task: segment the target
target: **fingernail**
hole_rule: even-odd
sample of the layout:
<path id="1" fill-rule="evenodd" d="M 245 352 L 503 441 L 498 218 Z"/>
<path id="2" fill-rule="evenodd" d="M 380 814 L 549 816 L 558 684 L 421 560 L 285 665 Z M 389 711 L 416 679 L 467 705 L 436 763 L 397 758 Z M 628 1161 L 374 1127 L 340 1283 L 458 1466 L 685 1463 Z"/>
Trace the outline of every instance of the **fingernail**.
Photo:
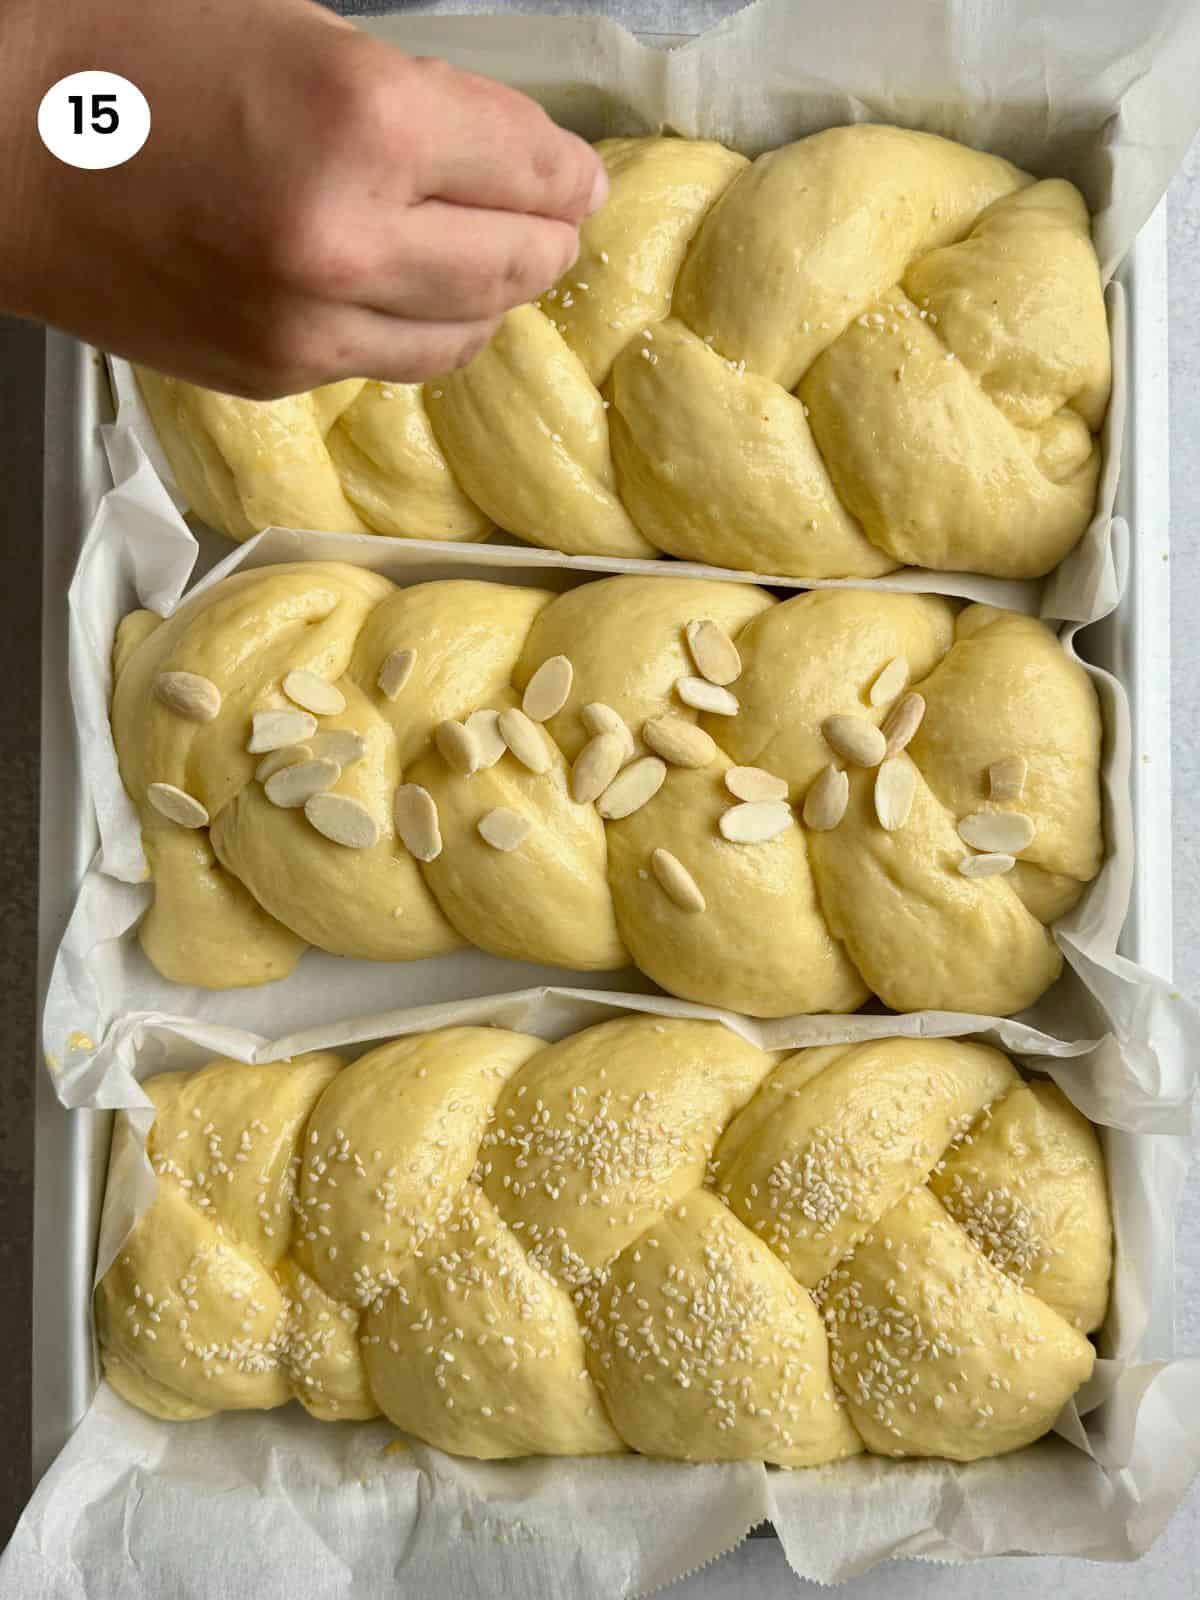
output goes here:
<path id="1" fill-rule="evenodd" d="M 606 171 L 602 165 L 598 169 L 588 203 L 587 212 L 589 216 L 599 210 L 607 200 L 609 185 Z"/>

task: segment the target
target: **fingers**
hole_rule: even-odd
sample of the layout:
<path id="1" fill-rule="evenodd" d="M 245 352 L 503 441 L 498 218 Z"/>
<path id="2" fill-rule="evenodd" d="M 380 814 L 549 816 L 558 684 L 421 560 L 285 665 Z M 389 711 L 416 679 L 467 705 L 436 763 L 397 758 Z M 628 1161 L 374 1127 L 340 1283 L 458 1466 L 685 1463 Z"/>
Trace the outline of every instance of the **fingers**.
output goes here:
<path id="1" fill-rule="evenodd" d="M 365 261 L 355 298 L 359 303 L 394 316 L 431 321 L 474 321 L 498 316 L 513 307 L 537 298 L 568 269 L 578 255 L 578 235 L 569 223 L 507 212 L 477 209 L 430 200 L 389 219 L 387 239 L 379 241 L 377 259 Z"/>
<path id="2" fill-rule="evenodd" d="M 568 270 L 578 251 L 578 225 L 607 195 L 603 165 L 588 144 L 555 126 L 538 105 L 515 91 L 437 62 L 414 59 L 303 7 L 321 22 L 320 40 L 290 22 L 271 37 L 286 94 L 253 116 L 235 93 L 238 115 L 216 120 L 237 127 L 237 137 L 214 163 L 208 125 L 163 182 L 170 200 L 182 189 L 182 216 L 165 235 L 190 241 L 191 251 L 165 247 L 147 284 L 133 336 L 122 341 L 150 363 L 228 392 L 266 400 L 351 376 L 414 384 L 463 366 L 490 340 L 504 312 L 543 293 Z M 195 318 L 178 333 L 180 280 L 207 306 L 214 276 L 227 283 L 219 321 L 203 340 L 194 337 Z M 147 353 L 145 301 L 161 279 L 160 338 Z M 196 260 L 196 283 L 177 263 Z M 260 0 L 289 10 L 295 0 Z M 108 340 L 120 348 L 120 328 Z"/>
<path id="3" fill-rule="evenodd" d="M 423 382 L 467 365 L 489 342 L 500 325 L 499 317 L 458 323 L 436 322 L 408 322 L 369 310 L 357 310 L 345 314 L 344 347 L 354 352 L 345 365 L 341 376 L 364 376 L 399 383 Z"/>
<path id="4" fill-rule="evenodd" d="M 588 143 L 557 126 L 535 102 L 508 87 L 429 59 L 412 60 L 406 122 L 414 115 L 424 131 L 416 180 L 423 195 L 469 206 L 526 213 L 578 223 L 600 207 L 607 195 L 607 179 L 602 161 Z"/>
<path id="5" fill-rule="evenodd" d="M 499 327 L 499 318 L 460 322 L 408 321 L 367 309 L 300 302 L 266 322 L 238 329 L 237 354 L 224 362 L 219 376 L 190 377 L 226 392 L 261 401 L 304 391 L 348 377 L 367 377 L 394 383 L 418 383 L 464 366 L 484 348 Z"/>
<path id="6" fill-rule="evenodd" d="M 316 97 L 309 118 L 319 154 L 299 173 L 281 174 L 266 207 L 260 206 L 250 224 L 259 238 L 258 265 L 264 276 L 296 294 L 377 309 L 399 317 L 454 322 L 493 317 L 544 292 L 569 266 L 578 252 L 578 221 L 607 188 L 602 164 L 589 145 L 556 127 L 536 104 L 511 90 L 436 62 L 412 59 L 361 36 L 352 36 L 331 58 L 331 83 Z"/>

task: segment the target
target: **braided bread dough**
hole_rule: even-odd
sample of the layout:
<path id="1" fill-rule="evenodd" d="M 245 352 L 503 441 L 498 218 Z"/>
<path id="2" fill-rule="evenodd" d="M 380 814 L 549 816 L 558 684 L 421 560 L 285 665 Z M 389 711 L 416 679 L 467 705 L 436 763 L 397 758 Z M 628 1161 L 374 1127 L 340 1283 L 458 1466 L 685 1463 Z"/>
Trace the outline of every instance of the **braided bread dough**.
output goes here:
<path id="1" fill-rule="evenodd" d="M 1063 180 L 1036 181 L 1004 161 L 931 135 L 866 124 L 823 131 L 750 162 L 713 142 L 660 138 L 603 140 L 611 197 L 583 227 L 579 260 L 541 302 L 511 311 L 492 343 L 466 369 L 418 388 L 354 380 L 276 402 L 249 403 L 140 370 L 139 384 L 176 477 L 192 507 L 211 525 L 240 540 L 270 524 L 441 539 L 481 539 L 494 524 L 533 543 L 570 553 L 642 557 L 665 553 L 731 568 L 802 577 L 873 577 L 903 564 L 1029 579 L 1049 572 L 1081 537 L 1093 510 L 1111 371 L 1108 333 L 1088 214 L 1079 193 Z"/>
<path id="2" fill-rule="evenodd" d="M 389 1042 L 342 1070 L 325 1054 L 258 1068 L 227 1060 L 147 1082 L 156 1113 L 147 1148 L 160 1186 L 97 1289 L 96 1313 L 108 1381 L 138 1407 L 171 1420 L 299 1400 L 317 1418 L 384 1416 L 448 1452 L 484 1458 L 633 1451 L 688 1460 L 760 1459 L 799 1467 L 867 1451 L 968 1460 L 1017 1449 L 1043 1435 L 1094 1365 L 1089 1333 L 1106 1314 L 1112 1245 L 1104 1167 L 1094 1130 L 1050 1083 L 1023 1081 L 999 1051 L 963 1041 L 890 1039 L 771 1057 L 713 1022 L 623 1017 L 554 1044 L 494 1028 L 458 1028 Z"/>
<path id="3" fill-rule="evenodd" d="M 499 955 L 577 970 L 616 970 L 631 959 L 668 992 L 756 1015 L 853 1010 L 873 992 L 896 1010 L 938 1008 L 1007 1015 L 1033 1002 L 1057 977 L 1061 959 L 1045 924 L 1072 905 L 1101 862 L 1098 707 L 1088 678 L 1040 621 L 942 598 L 823 589 L 778 602 L 753 585 L 623 575 L 562 593 L 467 580 L 398 587 L 363 568 L 305 562 L 242 572 L 185 602 L 167 623 L 139 611 L 118 632 L 113 725 L 123 780 L 138 809 L 156 895 L 139 933 L 149 958 L 168 979 L 220 989 L 285 977 L 307 944 L 359 959 L 406 961 L 448 952 L 466 941 Z M 360 849 L 325 836 L 301 806 L 275 803 L 247 746 L 255 716 L 274 710 L 305 720 L 286 690 L 297 671 L 314 673 L 345 707 L 312 717 L 283 761 L 313 760 L 323 787 L 371 833 Z M 873 740 L 896 706 L 918 692 L 928 709 L 907 749 L 885 765 L 912 772 L 912 806 L 901 827 L 882 828 L 875 795 L 885 769 L 845 762 L 848 799 L 841 822 L 823 830 L 801 821 L 807 795 L 836 756 L 823 731 L 831 715 L 849 716 Z M 618 785 L 645 773 L 662 784 L 638 809 L 604 820 L 611 790 L 581 804 L 576 786 L 597 703 L 625 730 Z M 527 728 L 540 773 L 506 750 L 488 716 L 516 711 L 537 673 L 570 663 L 570 686 L 559 710 Z M 979 878 L 956 825 L 977 814 L 1033 831 L 1011 873 Z M 773 836 L 743 843 L 725 836 L 735 805 L 739 768 L 786 795 Z M 686 636 L 700 619 L 737 647 L 741 673 L 725 688 L 699 678 Z M 418 861 L 401 840 L 393 800 L 419 791 L 438 820 L 440 851 Z M 490 763 L 465 776 L 434 742 L 479 714 L 489 723 Z M 658 761 L 645 746 L 664 717 L 707 750 L 696 767 Z M 205 685 L 216 714 L 199 722 L 162 697 L 180 672 Z M 156 809 L 153 785 L 179 790 L 210 826 L 185 827 Z M 660 876 L 663 850 L 688 874 L 704 909 L 684 905 Z M 528 830 L 514 849 L 496 848 L 479 825 L 495 813 Z M 1019 794 L 988 800 L 991 768 L 1025 762 Z M 681 700 L 699 690 L 735 697 L 736 715 L 703 713 Z M 409 676 L 391 699 L 380 686 L 381 667 L 409 650 Z M 338 738 L 358 745 L 322 767 L 321 750 Z M 887 695 L 870 700 L 885 669 L 895 680 Z"/>

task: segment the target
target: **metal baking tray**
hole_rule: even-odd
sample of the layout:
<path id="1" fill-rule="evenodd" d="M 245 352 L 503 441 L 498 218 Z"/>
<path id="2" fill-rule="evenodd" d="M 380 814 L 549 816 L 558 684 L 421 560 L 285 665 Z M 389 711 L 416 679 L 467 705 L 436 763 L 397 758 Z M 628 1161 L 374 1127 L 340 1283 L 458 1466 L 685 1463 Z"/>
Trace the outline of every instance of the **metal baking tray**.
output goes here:
<path id="1" fill-rule="evenodd" d="M 1159 205 L 1118 274 L 1128 303 L 1129 389 L 1118 512 L 1133 529 L 1128 587 L 1116 613 L 1083 632 L 1080 653 L 1119 676 L 1129 692 L 1134 740 L 1133 799 L 1137 856 L 1132 903 L 1120 944 L 1123 954 L 1166 976 L 1171 970 L 1171 876 L 1168 586 L 1167 309 L 1165 206 Z M 79 885 L 98 843 L 94 817 L 82 793 L 68 685 L 66 592 L 84 534 L 110 481 L 99 432 L 112 407 L 99 355 L 61 334 L 48 338 L 46 376 L 41 841 L 39 929 L 39 1012 L 55 952 Z M 36 1097 L 32 1435 L 33 1473 L 40 1477 L 89 1405 L 96 1379 L 90 1316 L 92 1269 L 107 1156 L 109 1113 L 62 1110 L 35 1047 Z M 1164 1303 L 1153 1310 L 1145 1356 L 1164 1359 L 1172 1353 L 1172 1304 Z"/>

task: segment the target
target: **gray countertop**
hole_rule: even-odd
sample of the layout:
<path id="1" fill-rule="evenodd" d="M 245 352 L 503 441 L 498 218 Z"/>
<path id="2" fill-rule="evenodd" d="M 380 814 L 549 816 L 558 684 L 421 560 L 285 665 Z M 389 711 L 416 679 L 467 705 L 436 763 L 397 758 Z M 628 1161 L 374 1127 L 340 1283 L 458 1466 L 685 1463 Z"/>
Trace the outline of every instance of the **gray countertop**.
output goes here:
<path id="1" fill-rule="evenodd" d="M 33 1103 L 31 1043 L 35 1036 L 36 910 L 38 815 L 38 666 L 40 654 L 41 335 L 34 329 L 0 320 L 0 513 L 6 533 L 4 626 L 0 631 L 0 746 L 6 754 L 0 785 L 0 873 L 4 885 L 0 929 L 0 976 L 6 1003 L 0 1010 L 0 1323 L 6 1354 L 0 1392 L 0 1540 L 5 1539 L 29 1491 L 30 1266 Z M 1193 531 L 1200 514 L 1200 444 L 1190 424 L 1200 405 L 1200 140 L 1169 190 L 1173 782 L 1175 981 L 1186 994 L 1200 999 L 1200 698 L 1194 690 L 1200 667 L 1200 637 L 1188 604 L 1200 581 L 1200 543 Z M 1149 1555 L 1133 1569 L 1036 1558 L 986 1562 L 959 1569 L 894 1564 L 844 1588 L 858 1600 L 871 1596 L 994 1597 L 1005 1600 L 1052 1590 L 1069 1600 L 1104 1600 L 1141 1591 L 1173 1600 L 1194 1594 L 1200 1565 L 1200 1488 L 1196 1487 Z M 602 9 L 635 30 L 699 31 L 740 8 L 735 0 L 612 0 L 593 8 L 583 0 L 525 0 L 520 9 L 563 14 Z M 796 1589 L 777 1544 L 762 1539 L 706 1569 L 671 1592 L 705 1600 L 749 1592 L 764 1598 Z M 1179 1221 L 1179 1350 L 1200 1355 L 1200 1171 L 1193 1171 Z M 412 11 L 483 12 L 505 9 L 499 0 L 417 0 Z M 352 14 L 390 9 L 368 0 L 345 0 L 336 8 Z"/>

